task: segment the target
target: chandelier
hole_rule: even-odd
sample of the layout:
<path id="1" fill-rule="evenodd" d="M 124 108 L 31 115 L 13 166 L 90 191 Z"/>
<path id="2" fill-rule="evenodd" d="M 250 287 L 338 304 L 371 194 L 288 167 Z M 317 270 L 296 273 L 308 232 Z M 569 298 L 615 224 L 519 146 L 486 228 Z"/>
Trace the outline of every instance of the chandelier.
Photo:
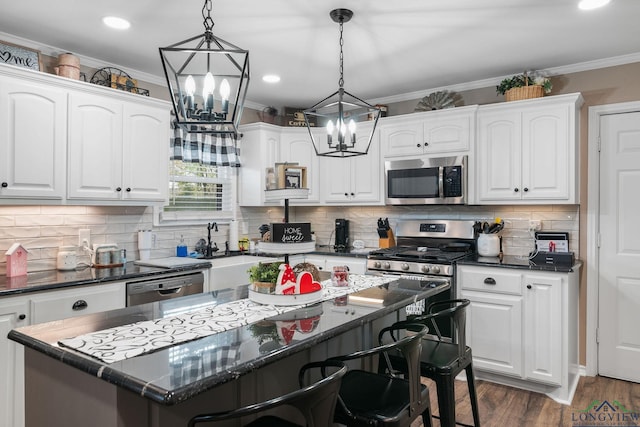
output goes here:
<path id="1" fill-rule="evenodd" d="M 330 16 L 334 22 L 339 23 L 340 40 L 339 77 L 339 89 L 335 92 L 303 112 L 308 130 L 317 155 L 328 157 L 350 157 L 362 155 L 366 155 L 370 146 L 380 114 L 380 110 L 348 92 L 344 89 L 343 44 L 343 24 L 353 18 L 353 12 L 348 9 L 335 9 L 330 12 Z M 358 124 L 366 121 L 374 122 L 370 129 L 365 135 L 358 133 Z M 316 123 L 325 127 L 326 131 L 322 136 L 313 131 Z"/>
<path id="2" fill-rule="evenodd" d="M 249 80 L 249 52 L 215 36 L 212 32 L 214 23 L 211 17 L 211 0 L 205 0 L 202 10 L 205 33 L 166 47 L 159 48 L 162 63 L 170 93 L 177 124 L 189 133 L 230 134 L 237 135 L 237 130 L 244 106 Z"/>

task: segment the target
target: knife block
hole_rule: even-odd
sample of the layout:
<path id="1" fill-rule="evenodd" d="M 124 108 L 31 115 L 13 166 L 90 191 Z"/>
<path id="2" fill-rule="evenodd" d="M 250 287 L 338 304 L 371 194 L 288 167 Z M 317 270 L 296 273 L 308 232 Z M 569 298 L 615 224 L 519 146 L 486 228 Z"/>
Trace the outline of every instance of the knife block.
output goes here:
<path id="1" fill-rule="evenodd" d="M 396 246 L 394 237 L 393 232 L 390 228 L 388 231 L 387 229 L 387 237 L 385 238 L 379 238 L 379 248 L 388 248 Z"/>

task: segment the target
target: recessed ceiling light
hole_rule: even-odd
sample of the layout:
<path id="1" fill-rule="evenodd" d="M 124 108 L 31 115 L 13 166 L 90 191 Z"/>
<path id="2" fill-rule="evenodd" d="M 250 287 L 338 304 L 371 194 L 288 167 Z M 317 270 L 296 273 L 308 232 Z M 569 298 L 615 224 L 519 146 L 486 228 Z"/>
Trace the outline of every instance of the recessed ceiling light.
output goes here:
<path id="1" fill-rule="evenodd" d="M 578 5 L 579 8 L 583 10 L 590 10 L 602 7 L 609 3 L 611 1 L 609 0 L 581 0 Z"/>
<path id="2" fill-rule="evenodd" d="M 280 76 L 272 74 L 267 74 L 269 75 L 264 75 L 262 78 L 263 81 L 269 83 L 278 83 L 280 80 Z"/>
<path id="3" fill-rule="evenodd" d="M 108 16 L 103 18 L 103 23 L 109 27 L 114 29 L 123 30 L 128 29 L 130 26 L 130 22 L 122 18 L 117 17 L 113 16 Z"/>

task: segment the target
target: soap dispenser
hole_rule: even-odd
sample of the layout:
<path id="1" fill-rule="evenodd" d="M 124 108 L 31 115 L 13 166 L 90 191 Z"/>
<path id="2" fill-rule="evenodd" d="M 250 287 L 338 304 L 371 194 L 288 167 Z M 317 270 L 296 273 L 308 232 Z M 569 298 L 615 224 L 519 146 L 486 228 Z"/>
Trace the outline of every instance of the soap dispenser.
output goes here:
<path id="1" fill-rule="evenodd" d="M 183 235 L 181 235 L 181 239 L 179 244 L 176 249 L 176 253 L 178 257 L 187 257 L 188 255 L 188 249 L 186 244 L 185 244 Z"/>

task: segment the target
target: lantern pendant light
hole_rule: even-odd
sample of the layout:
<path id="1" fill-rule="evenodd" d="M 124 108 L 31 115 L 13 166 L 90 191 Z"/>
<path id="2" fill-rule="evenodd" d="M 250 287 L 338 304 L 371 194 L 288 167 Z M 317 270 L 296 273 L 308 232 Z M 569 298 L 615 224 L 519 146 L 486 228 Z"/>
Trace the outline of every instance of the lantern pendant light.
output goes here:
<path id="1" fill-rule="evenodd" d="M 176 123 L 190 133 L 228 134 L 237 135 L 250 78 L 249 71 L 249 52 L 213 35 L 212 30 L 214 25 L 211 15 L 211 0 L 205 0 L 202 12 L 205 33 L 159 49 L 162 63 L 171 97 Z"/>
<path id="2" fill-rule="evenodd" d="M 340 37 L 339 80 L 339 89 L 335 92 L 313 106 L 304 111 L 305 122 L 317 155 L 328 157 L 349 157 L 366 155 L 370 147 L 381 110 L 344 90 L 343 43 L 343 24 L 349 21 L 353 16 L 353 12 L 348 9 L 335 9 L 330 12 L 330 16 L 334 22 L 339 24 Z M 362 126 L 364 121 L 373 123 L 369 130 L 365 133 L 362 128 L 370 126 Z M 314 131 L 316 124 L 325 128 L 326 132 Z"/>

